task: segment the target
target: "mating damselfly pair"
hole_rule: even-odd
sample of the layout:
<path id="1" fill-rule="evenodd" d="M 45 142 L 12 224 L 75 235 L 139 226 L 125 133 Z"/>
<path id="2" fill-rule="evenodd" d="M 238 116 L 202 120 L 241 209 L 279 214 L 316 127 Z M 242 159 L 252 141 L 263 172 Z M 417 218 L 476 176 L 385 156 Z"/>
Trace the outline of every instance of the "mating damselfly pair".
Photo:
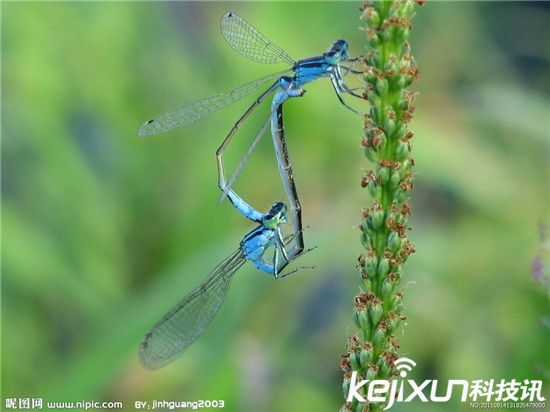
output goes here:
<path id="1" fill-rule="evenodd" d="M 228 45 L 247 59 L 262 63 L 286 63 L 292 66 L 288 70 L 266 76 L 230 91 L 190 103 L 184 106 L 157 116 L 144 123 L 138 131 L 140 137 L 155 135 L 185 125 L 231 104 L 249 95 L 261 86 L 270 83 L 238 120 L 216 151 L 218 174 L 218 185 L 222 192 L 222 198 L 227 196 L 233 205 L 242 215 L 259 225 L 243 237 L 237 250 L 215 267 L 206 280 L 181 300 L 176 306 L 157 322 L 145 336 L 140 347 L 140 357 L 143 365 L 149 369 L 157 369 L 171 362 L 192 344 L 206 329 L 223 303 L 234 274 L 248 259 L 256 268 L 277 278 L 290 262 L 305 252 L 300 203 L 286 146 L 283 123 L 283 103 L 290 98 L 304 96 L 305 90 L 301 87 L 314 80 L 324 77 L 329 78 L 340 102 L 347 108 L 355 112 L 344 100 L 344 94 L 361 97 L 345 84 L 344 77 L 349 73 L 361 73 L 352 68 L 357 59 L 348 56 L 348 43 L 344 40 L 336 40 L 330 49 L 321 55 L 296 61 L 281 48 L 270 41 L 256 29 L 234 13 L 228 12 L 221 18 L 221 32 Z M 260 212 L 237 195 L 231 187 L 268 125 L 270 125 L 278 168 L 290 207 L 282 202 L 276 202 L 267 213 Z M 223 163 L 223 154 L 236 133 L 257 107 L 272 94 L 271 114 L 237 167 L 233 176 L 226 182 Z M 291 219 L 293 234 L 284 238 L 280 226 L 287 221 L 287 211 Z M 265 251 L 272 246 L 274 250 L 271 262 L 264 258 Z M 296 268 L 281 276 L 286 276 L 300 269 Z"/>

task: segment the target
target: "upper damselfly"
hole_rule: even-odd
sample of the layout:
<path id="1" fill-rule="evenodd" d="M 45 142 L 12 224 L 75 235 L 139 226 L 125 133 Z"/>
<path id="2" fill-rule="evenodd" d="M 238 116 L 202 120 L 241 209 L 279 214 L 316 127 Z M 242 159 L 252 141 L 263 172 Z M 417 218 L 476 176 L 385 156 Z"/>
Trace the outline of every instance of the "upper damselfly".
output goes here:
<path id="1" fill-rule="evenodd" d="M 344 76 L 348 73 L 361 73 L 346 64 L 355 62 L 358 58 L 351 58 L 348 53 L 349 45 L 345 40 L 336 40 L 329 50 L 320 55 L 296 61 L 286 52 L 268 39 L 250 24 L 231 11 L 221 18 L 221 33 L 228 44 L 237 52 L 248 59 L 262 63 L 285 63 L 291 65 L 289 69 L 263 77 L 226 93 L 222 93 L 190 103 L 179 108 L 154 117 L 143 124 L 137 134 L 142 137 L 156 135 L 184 125 L 223 108 L 245 97 L 265 83 L 272 82 L 270 86 L 256 98 L 252 104 L 237 121 L 216 152 L 218 171 L 218 183 L 225 196 L 232 185 L 265 128 L 260 132 L 243 160 L 227 183 L 224 176 L 223 154 L 234 135 L 257 107 L 271 94 L 276 93 L 272 101 L 270 118 L 272 134 L 279 171 L 289 200 L 296 245 L 292 253 L 297 255 L 302 252 L 304 247 L 300 205 L 284 137 L 284 131 L 282 117 L 282 105 L 288 98 L 304 96 L 305 90 L 301 87 L 317 78 L 329 77 L 340 103 L 357 114 L 344 100 L 343 93 L 360 97 L 344 83 Z"/>
<path id="2" fill-rule="evenodd" d="M 322 77 L 329 77 L 340 101 L 351 110 L 356 111 L 343 101 L 343 92 L 355 95 L 352 89 L 348 88 L 344 82 L 341 70 L 357 73 L 359 72 L 343 64 L 347 62 L 355 62 L 358 58 L 350 58 L 348 54 L 349 45 L 346 41 L 341 39 L 334 42 L 331 48 L 321 55 L 296 61 L 280 47 L 270 41 L 254 27 L 233 12 L 228 12 L 221 18 L 221 31 L 222 35 L 229 45 L 238 53 L 251 60 L 262 63 L 286 63 L 292 66 L 289 69 L 263 77 L 226 93 L 222 93 L 187 104 L 177 109 L 159 115 L 145 122 L 137 132 L 140 137 L 156 135 L 190 123 L 202 117 L 225 107 L 247 96 L 263 84 L 269 81 L 275 81 L 258 99 L 264 100 L 267 96 L 278 88 L 290 90 L 299 88 L 307 83 Z M 293 73 L 293 76 L 286 76 L 287 73 Z"/>

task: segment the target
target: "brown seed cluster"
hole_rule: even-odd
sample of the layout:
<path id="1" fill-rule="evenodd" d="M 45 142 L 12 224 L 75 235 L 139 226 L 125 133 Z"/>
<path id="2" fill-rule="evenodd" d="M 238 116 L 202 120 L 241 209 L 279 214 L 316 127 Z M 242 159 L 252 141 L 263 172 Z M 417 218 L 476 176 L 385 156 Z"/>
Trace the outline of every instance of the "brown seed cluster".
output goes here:
<path id="1" fill-rule="evenodd" d="M 347 352 L 342 356 L 340 365 L 344 373 L 344 392 L 353 371 L 358 373 L 357 379 L 388 379 L 395 375 L 395 362 L 399 357 L 399 342 L 394 331 L 407 319 L 403 313 L 403 290 L 400 286 L 404 274 L 403 265 L 415 249 L 407 236 L 410 229 L 408 221 L 412 211 L 408 198 L 414 185 L 413 168 L 416 164 L 411 156 L 413 133 L 407 129 L 415 111 L 416 93 L 408 89 L 411 83 L 418 79 L 419 72 L 411 53 L 407 39 L 411 30 L 415 4 L 412 0 L 366 1 L 361 8 L 361 18 L 367 23 L 363 30 L 371 50 L 365 55 L 363 72 L 366 85 L 364 95 L 369 104 L 369 110 L 364 116 L 364 134 L 359 143 L 366 156 L 373 163 L 373 168 L 364 172 L 359 185 L 366 189 L 373 200 L 372 205 L 361 209 L 361 242 L 366 250 L 357 257 L 356 269 L 360 272 L 361 291 L 354 297 L 353 319 L 360 332 L 348 339 Z M 344 404 L 341 410 L 366 408 L 375 411 L 381 410 L 381 404 Z"/>

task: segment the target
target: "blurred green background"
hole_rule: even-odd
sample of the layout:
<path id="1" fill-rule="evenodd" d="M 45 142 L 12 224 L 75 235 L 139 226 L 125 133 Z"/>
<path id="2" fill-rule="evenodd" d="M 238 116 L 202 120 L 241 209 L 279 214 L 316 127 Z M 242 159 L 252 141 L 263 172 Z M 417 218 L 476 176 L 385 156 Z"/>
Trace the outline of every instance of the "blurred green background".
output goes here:
<path id="1" fill-rule="evenodd" d="M 46 400 L 122 400 L 129 411 L 137 400 L 177 400 L 224 399 L 228 411 L 335 411 L 342 402 L 339 356 L 345 349 L 346 336 L 354 331 L 350 313 L 358 284 L 355 262 L 361 250 L 359 236 L 360 208 L 370 201 L 358 182 L 369 165 L 360 148 L 362 121 L 339 104 L 327 79 L 307 86 L 308 94 L 285 105 L 287 138 L 303 209 L 307 244 L 319 247 L 298 262 L 317 266 L 277 282 L 247 266 L 239 272 L 221 312 L 201 339 L 179 360 L 157 372 L 144 371 L 136 358 L 139 341 L 148 328 L 234 248 L 251 226 L 226 203 L 219 205 L 214 150 L 253 97 L 184 128 L 150 139 L 137 139 L 137 128 L 151 116 L 284 68 L 267 66 L 245 60 L 226 45 L 219 32 L 219 19 L 228 9 L 237 12 L 298 59 L 326 50 L 336 38 L 348 38 L 353 54 L 365 53 L 357 2 L 142 3 L 32 3 L 2 3 L 2 397 L 42 397 Z M 410 377 L 418 379 L 541 379 L 548 367 L 548 334 L 538 320 L 548 311 L 548 288 L 535 282 L 530 273 L 532 260 L 539 251 L 538 224 L 548 220 L 549 200 L 548 4 L 541 3 L 430 3 L 417 10 L 411 41 L 422 79 L 413 86 L 420 94 L 413 123 L 416 170 L 411 238 L 418 250 L 406 264 L 407 325 L 401 335 L 402 354 L 418 362 Z M 269 138 L 264 138 L 235 189 L 261 211 L 283 198 Z M 269 112 L 266 107 L 254 116 L 232 145 L 228 161 L 234 165 Z M 442 410 L 440 405 L 395 405 L 392 410 Z M 469 410 L 455 401 L 444 410 Z M 362 112 L 369 108 L 361 101 L 351 101 Z"/>

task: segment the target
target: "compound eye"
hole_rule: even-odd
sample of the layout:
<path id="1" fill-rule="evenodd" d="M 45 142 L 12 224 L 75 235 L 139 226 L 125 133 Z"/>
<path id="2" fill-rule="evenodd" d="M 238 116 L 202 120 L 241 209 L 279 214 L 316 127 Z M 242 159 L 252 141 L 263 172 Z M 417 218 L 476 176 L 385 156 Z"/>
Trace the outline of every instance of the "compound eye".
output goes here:
<path id="1" fill-rule="evenodd" d="M 335 48 L 345 48 L 347 42 L 345 40 L 339 39 L 334 44 Z"/>

